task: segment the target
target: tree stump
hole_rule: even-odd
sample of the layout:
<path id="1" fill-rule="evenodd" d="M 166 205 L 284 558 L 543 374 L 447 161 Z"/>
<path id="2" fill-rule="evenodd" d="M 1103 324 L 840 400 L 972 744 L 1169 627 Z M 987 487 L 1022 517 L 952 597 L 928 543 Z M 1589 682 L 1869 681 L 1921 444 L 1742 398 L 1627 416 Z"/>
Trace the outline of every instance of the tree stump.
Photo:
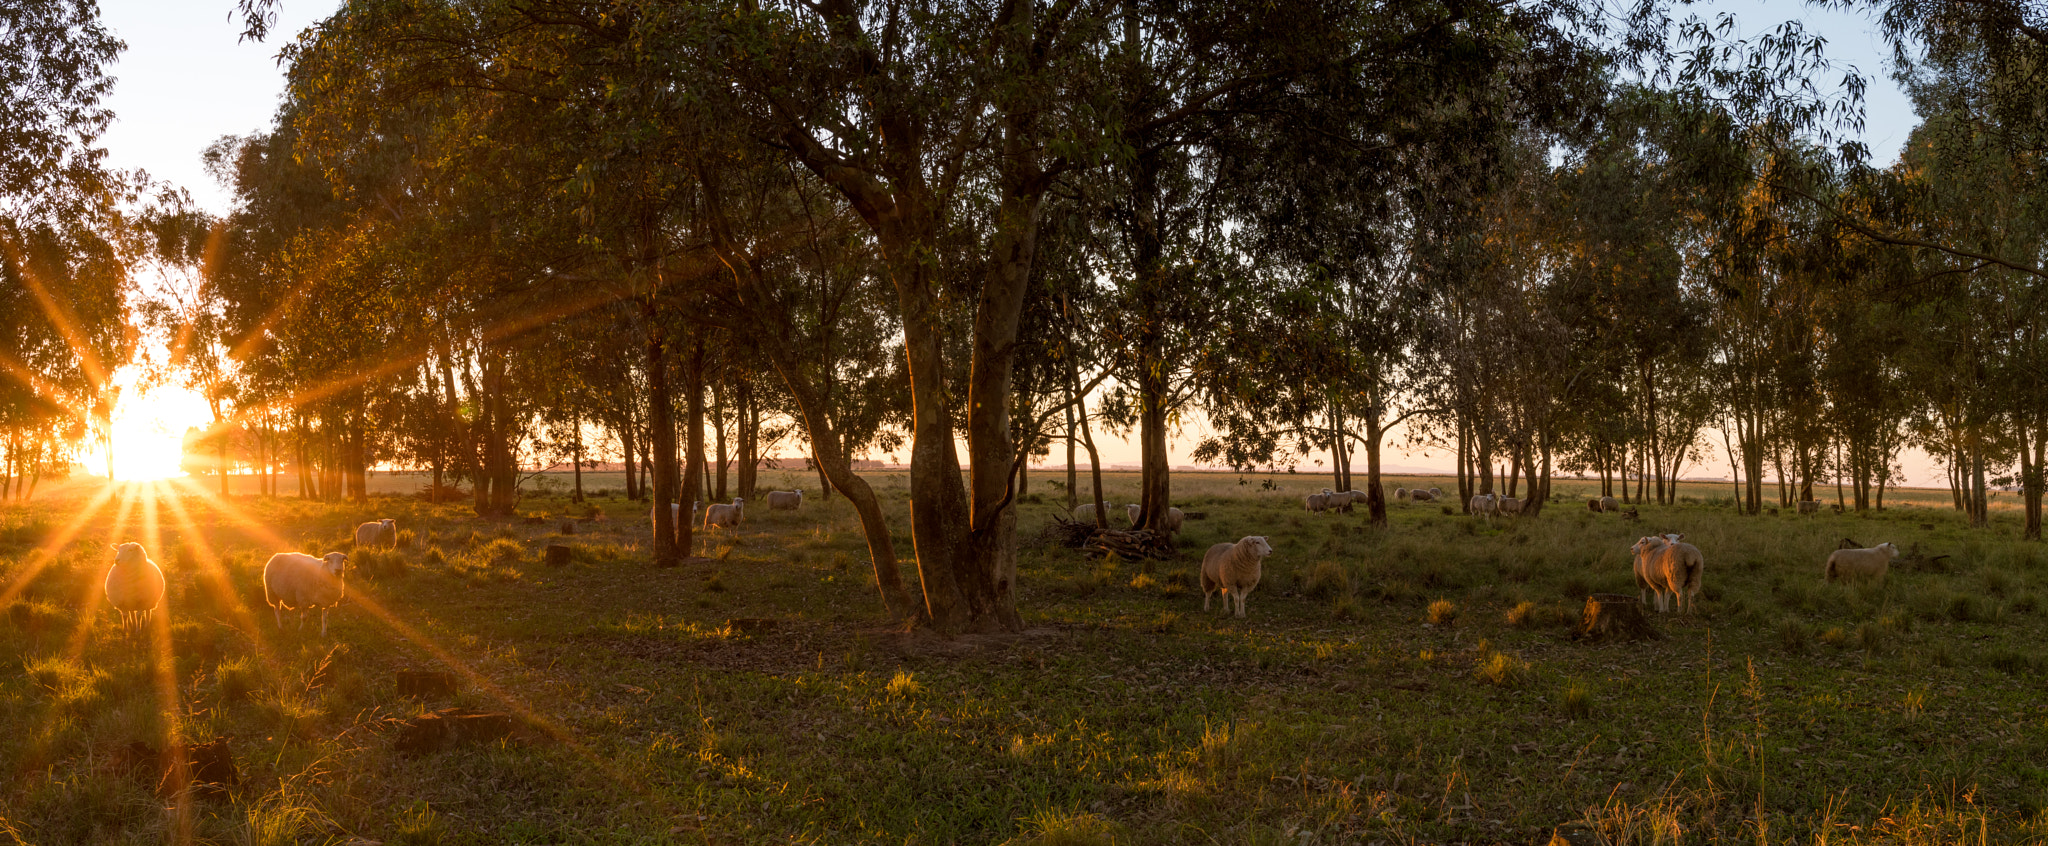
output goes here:
<path id="1" fill-rule="evenodd" d="M 396 751 L 406 754 L 422 754 L 461 744 L 488 742 L 511 735 L 516 727 L 512 718 L 505 713 L 479 712 L 461 708 L 446 708 L 402 722 L 402 730 L 392 746 Z"/>
<path id="2" fill-rule="evenodd" d="M 1592 594 L 1587 597 L 1581 622 L 1574 634 L 1574 639 L 1595 641 L 1613 639 L 1628 640 L 1657 639 L 1662 636 L 1652 627 L 1643 612 L 1642 604 L 1637 597 L 1613 594 Z"/>
<path id="3" fill-rule="evenodd" d="M 564 545 L 549 545 L 546 549 L 546 564 L 551 567 L 559 567 L 569 565 L 571 556 L 571 547 Z"/>
<path id="4" fill-rule="evenodd" d="M 566 520 L 561 523 L 559 533 L 563 535 L 573 535 L 577 533 L 574 520 Z"/>

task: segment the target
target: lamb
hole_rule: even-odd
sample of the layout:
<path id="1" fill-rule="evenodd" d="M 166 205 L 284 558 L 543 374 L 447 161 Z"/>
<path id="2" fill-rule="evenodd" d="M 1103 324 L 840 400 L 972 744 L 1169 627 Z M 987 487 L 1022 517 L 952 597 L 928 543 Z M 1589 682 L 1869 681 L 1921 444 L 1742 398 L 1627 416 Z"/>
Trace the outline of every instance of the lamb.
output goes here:
<path id="1" fill-rule="evenodd" d="M 703 527 L 708 530 L 715 526 L 736 530 L 742 521 L 744 500 L 736 496 L 732 504 L 711 504 L 705 511 Z"/>
<path id="2" fill-rule="evenodd" d="M 1675 598 L 1679 612 L 1696 612 L 1705 563 L 1698 547 L 1682 542 L 1680 533 L 1641 538 L 1632 548 L 1634 568 L 1641 598 L 1647 603 L 1649 595 L 1654 593 L 1657 611 L 1671 611 L 1665 595 Z"/>
<path id="3" fill-rule="evenodd" d="M 389 549 L 395 549 L 397 534 L 395 520 L 387 518 L 381 520 L 363 523 L 356 528 L 354 544 L 357 549 L 371 548 L 380 546 Z"/>
<path id="4" fill-rule="evenodd" d="M 1239 618 L 1245 617 L 1245 603 L 1249 593 L 1255 589 L 1261 577 L 1263 559 L 1273 551 L 1266 537 L 1260 536 L 1247 536 L 1235 543 L 1220 543 L 1212 546 L 1205 554 L 1201 572 L 1204 595 L 1204 612 L 1210 610 L 1211 595 L 1219 592 L 1224 596 L 1226 612 L 1231 610 L 1234 599 L 1234 615 Z"/>
<path id="5" fill-rule="evenodd" d="M 110 547 L 115 553 L 115 560 L 104 582 L 104 589 L 109 601 L 119 612 L 124 633 L 135 634 L 141 631 L 163 599 L 166 588 L 166 579 L 160 567 L 149 558 L 144 547 L 140 543 L 129 542 Z"/>
<path id="6" fill-rule="evenodd" d="M 344 573 L 347 556 L 340 552 L 332 552 L 318 558 L 304 553 L 288 552 L 274 554 L 265 565 L 263 575 L 266 603 L 272 607 L 278 627 L 282 629 L 281 611 L 288 607 L 300 612 L 300 630 L 304 628 L 306 609 L 313 607 L 321 608 L 321 637 L 327 636 L 327 610 L 341 602 L 345 592 Z"/>
<path id="7" fill-rule="evenodd" d="M 1885 576 L 1890 562 L 1900 557 L 1900 552 L 1894 543 L 1885 542 L 1871 548 L 1851 549 L 1838 549 L 1830 554 L 1824 566 L 1824 580 L 1831 581 L 1854 579 L 1882 580 Z"/>
<path id="8" fill-rule="evenodd" d="M 767 503 L 770 510 L 798 510 L 803 500 L 803 493 L 801 489 L 791 491 L 772 491 L 767 494 Z"/>

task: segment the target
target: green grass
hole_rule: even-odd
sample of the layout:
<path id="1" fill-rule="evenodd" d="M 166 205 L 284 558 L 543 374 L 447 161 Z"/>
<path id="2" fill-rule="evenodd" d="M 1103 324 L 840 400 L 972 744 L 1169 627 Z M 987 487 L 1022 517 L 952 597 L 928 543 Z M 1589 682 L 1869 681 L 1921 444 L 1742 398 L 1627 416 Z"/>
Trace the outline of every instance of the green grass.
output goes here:
<path id="1" fill-rule="evenodd" d="M 246 525 L 197 497 L 160 510 L 158 538 L 99 513 L 74 538 L 53 538 L 85 500 L 48 498 L 0 515 L 0 606 L 19 607 L 0 627 L 0 747 L 0 830 L 32 844 L 201 842 L 948 843 L 1544 842 L 1559 827 L 1607 842 L 2035 843 L 2048 835 L 2048 729 L 2041 545 L 2020 542 L 2013 511 L 1977 532 L 1944 507 L 1895 507 L 1883 513 L 1739 518 L 1725 505 L 1642 506 L 1642 522 L 1586 512 L 1575 489 L 1541 518 L 1482 523 L 1429 506 L 1392 506 L 1393 526 L 1373 531 L 1359 515 L 1306 515 L 1299 498 L 1328 481 L 1281 475 L 1272 491 L 1223 473 L 1176 476 L 1176 501 L 1208 517 L 1187 523 L 1180 561 L 1145 567 L 1027 543 L 1017 559 L 1025 634 L 940 640 L 883 626 L 865 547 L 843 498 L 808 499 L 801 513 L 753 513 L 737 538 L 699 538 L 712 563 L 658 571 L 647 564 L 645 505 L 605 496 L 571 537 L 546 524 L 473 520 L 465 507 L 380 496 L 361 506 L 235 498 Z M 1587 592 L 1635 593 L 1626 548 L 1638 535 L 1680 530 L 1707 555 L 1705 600 L 1698 616 L 1655 615 L 1662 639 L 1623 646 L 1573 643 L 1568 635 Z M 276 539 L 307 553 L 346 548 L 354 524 L 377 517 L 397 518 L 408 543 L 369 557 L 379 578 L 350 577 L 352 600 L 330 615 L 331 642 L 272 622 L 257 576 Z M 231 735 L 244 779 L 226 799 L 175 803 L 109 763 L 130 743 L 198 742 Z M 110 540 L 145 542 L 173 584 L 157 640 L 125 641 L 97 590 Z M 410 758 L 393 751 L 393 721 L 449 705 L 514 712 L 526 729 L 513 738 Z M 1200 611 L 1199 550 L 1247 534 L 1269 535 L 1275 548 L 1245 620 Z M 1910 550 L 1881 585 L 1824 585 L 1819 564 L 1842 537 Z M 452 669 L 464 681 L 452 701 L 397 697 L 399 669 Z M 1021 510 L 1020 537 L 1029 538 L 1065 501 L 1039 474 Z M 901 474 L 875 475 L 896 532 L 909 534 Z M 522 501 L 521 512 L 585 516 L 563 497 Z M 574 547 L 568 567 L 548 568 L 540 552 L 550 542 Z M 1110 473 L 1110 500 L 1134 501 L 1135 478 Z M 1895 492 L 1887 501 L 1942 500 L 1919 492 Z"/>

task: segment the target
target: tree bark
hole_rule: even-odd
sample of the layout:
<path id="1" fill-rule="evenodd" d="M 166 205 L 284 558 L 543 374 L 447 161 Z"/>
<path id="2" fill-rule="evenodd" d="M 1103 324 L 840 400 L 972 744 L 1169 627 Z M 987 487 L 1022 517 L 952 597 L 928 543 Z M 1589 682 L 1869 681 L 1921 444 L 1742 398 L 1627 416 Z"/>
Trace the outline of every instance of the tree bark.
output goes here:
<path id="1" fill-rule="evenodd" d="M 688 549 L 677 544 L 678 522 L 688 523 L 688 510 L 684 508 L 682 520 L 678 521 L 666 506 L 674 501 L 678 486 L 672 415 L 672 399 L 668 382 L 667 343 L 658 298 L 660 284 L 657 272 L 649 289 L 639 295 L 641 318 L 645 334 L 643 363 L 648 383 L 649 434 L 654 441 L 648 450 L 652 457 L 649 482 L 642 490 L 653 502 L 653 563 L 658 567 L 675 566 Z M 626 444 L 631 463 L 631 441 Z"/>
<path id="2" fill-rule="evenodd" d="M 699 492 L 704 488 L 702 476 L 704 471 L 705 451 L 703 432 L 706 411 L 705 396 L 704 340 L 702 331 L 692 332 L 690 355 L 685 365 L 686 422 L 684 429 L 684 445 L 682 493 L 677 502 L 687 504 L 694 503 Z M 694 532 L 698 527 L 698 521 L 686 517 L 677 532 L 677 543 L 682 555 L 690 555 L 694 547 Z M 705 511 L 708 516 L 711 498 L 705 497 Z M 692 514 L 692 509 L 680 509 L 684 515 Z"/>

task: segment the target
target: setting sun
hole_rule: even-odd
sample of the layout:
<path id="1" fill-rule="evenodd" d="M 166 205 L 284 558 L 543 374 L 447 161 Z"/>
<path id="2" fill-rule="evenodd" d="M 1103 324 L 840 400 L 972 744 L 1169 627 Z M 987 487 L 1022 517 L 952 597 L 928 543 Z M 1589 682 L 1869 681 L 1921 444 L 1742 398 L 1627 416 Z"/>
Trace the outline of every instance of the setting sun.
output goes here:
<path id="1" fill-rule="evenodd" d="M 151 481 L 186 475 L 180 466 L 185 431 L 192 427 L 205 428 L 212 419 L 204 398 L 197 393 L 179 386 L 161 385 L 145 392 L 135 393 L 133 372 L 122 372 L 115 377 L 124 384 L 123 396 L 116 408 L 112 421 L 113 477 L 120 481 Z M 102 448 L 95 447 L 80 457 L 89 473 L 104 476 L 107 471 L 107 460 Z"/>

